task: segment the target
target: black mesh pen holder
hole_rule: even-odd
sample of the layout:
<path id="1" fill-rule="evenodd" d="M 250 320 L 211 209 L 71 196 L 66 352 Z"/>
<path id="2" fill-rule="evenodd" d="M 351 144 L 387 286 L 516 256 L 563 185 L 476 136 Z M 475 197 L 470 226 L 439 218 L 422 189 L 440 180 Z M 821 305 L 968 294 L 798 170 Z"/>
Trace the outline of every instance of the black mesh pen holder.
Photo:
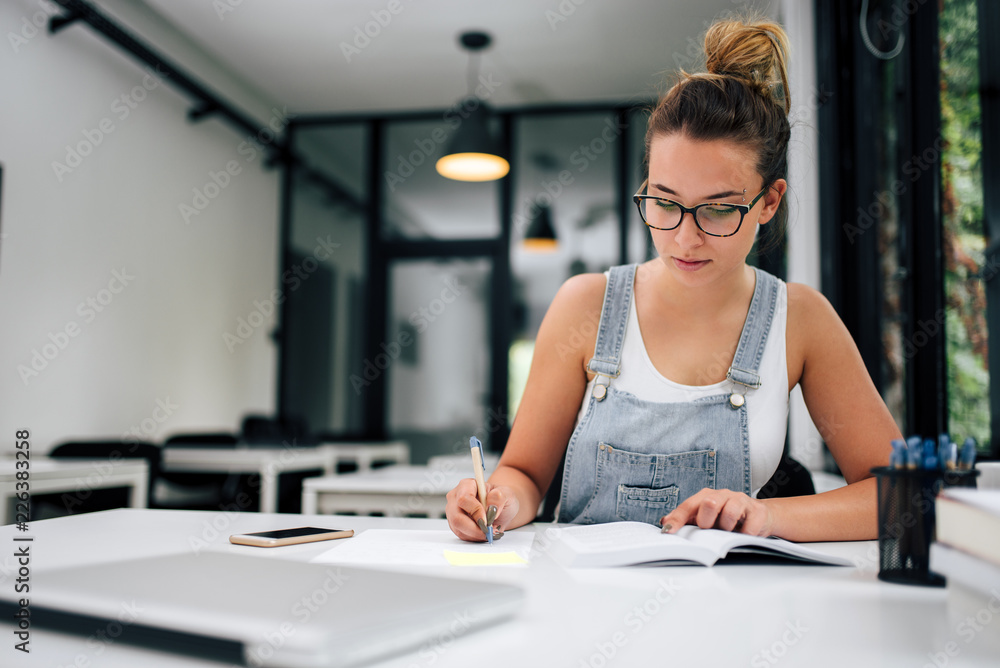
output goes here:
<path id="1" fill-rule="evenodd" d="M 877 467 L 870 470 L 877 477 L 878 493 L 878 535 L 880 564 L 879 579 L 896 583 L 931 586 L 944 586 L 945 579 L 929 570 L 929 550 L 935 536 L 935 497 L 942 488 L 954 486 L 975 487 L 976 470 L 950 470 L 898 469 L 886 467 Z"/>

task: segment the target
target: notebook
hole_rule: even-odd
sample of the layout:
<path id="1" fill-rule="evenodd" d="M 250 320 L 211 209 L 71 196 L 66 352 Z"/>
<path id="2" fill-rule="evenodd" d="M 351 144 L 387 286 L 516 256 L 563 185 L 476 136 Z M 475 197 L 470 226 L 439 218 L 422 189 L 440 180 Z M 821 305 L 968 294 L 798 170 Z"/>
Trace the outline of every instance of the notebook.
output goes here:
<path id="1" fill-rule="evenodd" d="M 96 637 L 109 637 L 172 652 L 179 652 L 241 665 L 307 668 L 352 666 L 409 650 L 434 647 L 434 643 L 450 643 L 464 634 L 512 615 L 523 603 L 524 591 L 504 584 L 296 562 L 238 554 L 202 552 L 60 569 L 37 574 L 41 586 L 31 588 L 31 624 Z M 12 591 L 1 592 L 0 613 L 8 618 L 17 610 Z"/>
<path id="2" fill-rule="evenodd" d="M 612 522 L 614 523 L 569 526 L 553 530 L 549 535 L 555 539 L 550 551 L 553 558 L 566 567 L 600 567 L 648 564 L 694 563 L 709 566 L 731 554 L 761 554 L 829 565 L 850 566 L 851 562 L 844 558 L 827 554 L 806 546 L 777 538 L 766 538 L 712 529 L 700 529 L 695 526 L 682 526 L 676 534 L 663 534 L 657 525 L 635 522 Z"/>

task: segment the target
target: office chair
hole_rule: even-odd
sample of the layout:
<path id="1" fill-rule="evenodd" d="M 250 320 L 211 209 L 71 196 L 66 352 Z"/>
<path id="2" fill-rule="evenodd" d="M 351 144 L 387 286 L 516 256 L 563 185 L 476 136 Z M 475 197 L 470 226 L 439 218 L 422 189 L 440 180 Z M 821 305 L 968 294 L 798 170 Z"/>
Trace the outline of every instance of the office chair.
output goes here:
<path id="1" fill-rule="evenodd" d="M 757 495 L 757 499 L 776 498 L 784 498 L 798 496 L 811 495 L 816 493 L 811 474 L 803 465 L 785 453 L 781 459 L 777 468 L 771 478 L 760 490 Z"/>
<path id="2" fill-rule="evenodd" d="M 240 435 L 241 441 L 249 445 L 268 445 L 273 446 L 285 444 L 300 446 L 318 445 L 319 441 L 317 437 L 311 433 L 307 421 L 301 417 L 293 416 L 274 417 L 256 414 L 249 414 L 243 418 Z"/>
<path id="3" fill-rule="evenodd" d="M 174 485 L 174 499 L 163 503 L 161 507 L 192 509 L 217 510 L 232 502 L 240 492 L 240 475 L 233 473 L 207 473 L 162 471 L 161 479 Z M 171 435 L 164 441 L 164 446 L 189 448 L 208 447 L 236 447 L 239 439 L 235 434 L 224 432 L 207 432 L 201 433 L 191 432 Z"/>

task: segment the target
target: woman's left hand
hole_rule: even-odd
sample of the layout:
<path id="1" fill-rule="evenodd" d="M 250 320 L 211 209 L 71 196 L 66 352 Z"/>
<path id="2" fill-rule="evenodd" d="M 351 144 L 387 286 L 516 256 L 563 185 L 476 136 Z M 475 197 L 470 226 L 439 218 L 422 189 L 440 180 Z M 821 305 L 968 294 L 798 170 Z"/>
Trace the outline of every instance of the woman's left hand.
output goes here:
<path id="1" fill-rule="evenodd" d="M 672 512 L 661 519 L 660 523 L 666 533 L 676 533 L 683 525 L 694 524 L 701 528 L 713 528 L 761 536 L 771 536 L 773 519 L 770 507 L 762 501 L 751 498 L 745 494 L 729 490 L 715 490 L 706 488 L 693 495 L 677 506 Z"/>

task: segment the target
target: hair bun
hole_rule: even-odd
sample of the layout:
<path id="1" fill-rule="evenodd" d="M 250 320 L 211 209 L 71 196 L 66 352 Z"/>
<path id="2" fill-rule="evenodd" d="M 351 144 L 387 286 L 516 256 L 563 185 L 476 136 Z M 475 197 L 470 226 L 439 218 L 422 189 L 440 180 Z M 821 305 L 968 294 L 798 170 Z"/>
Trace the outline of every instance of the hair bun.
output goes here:
<path id="1" fill-rule="evenodd" d="M 710 27 L 705 36 L 706 68 L 709 73 L 740 78 L 752 83 L 765 94 L 771 96 L 788 111 L 790 107 L 788 92 L 787 69 L 788 38 L 782 27 L 776 23 L 764 20 L 742 22 L 737 20 L 721 20 Z"/>

